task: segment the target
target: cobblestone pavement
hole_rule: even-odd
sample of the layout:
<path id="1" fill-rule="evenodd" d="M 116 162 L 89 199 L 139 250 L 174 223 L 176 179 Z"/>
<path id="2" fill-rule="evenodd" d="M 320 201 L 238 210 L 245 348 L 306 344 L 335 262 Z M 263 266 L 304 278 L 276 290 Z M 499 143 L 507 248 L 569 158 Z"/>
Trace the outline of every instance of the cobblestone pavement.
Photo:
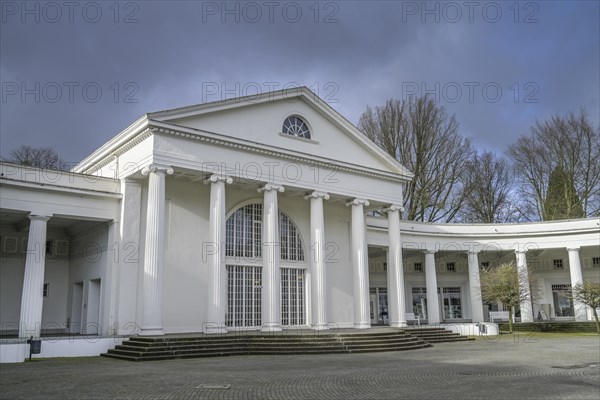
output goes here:
<path id="1" fill-rule="evenodd" d="M 596 399 L 600 399 L 600 337 L 591 335 L 541 335 L 537 337 L 503 335 L 498 339 L 480 339 L 469 342 L 435 344 L 432 348 L 413 351 L 361 354 L 273 356 L 242 356 L 135 363 L 98 357 L 35 360 L 31 362 L 0 365 L 0 399 L 289 399 Z"/>

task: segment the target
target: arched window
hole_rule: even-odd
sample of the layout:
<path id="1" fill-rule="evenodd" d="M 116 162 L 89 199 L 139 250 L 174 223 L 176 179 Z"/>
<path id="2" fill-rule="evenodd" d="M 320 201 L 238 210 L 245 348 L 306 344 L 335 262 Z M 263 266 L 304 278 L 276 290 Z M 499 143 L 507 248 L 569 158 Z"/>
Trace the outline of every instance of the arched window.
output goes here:
<path id="1" fill-rule="evenodd" d="M 237 258 L 227 263 L 227 310 L 225 318 L 227 327 L 259 327 L 262 322 L 261 308 L 262 296 L 262 266 L 260 262 L 262 258 L 262 222 L 263 208 L 262 204 L 248 204 L 236 210 L 226 221 L 226 256 Z M 282 261 L 281 270 L 281 320 L 283 325 L 288 326 L 306 325 L 305 278 L 305 271 L 302 265 L 292 266 L 291 262 L 305 260 L 301 237 L 297 227 L 289 216 L 280 211 L 279 216 L 280 252 Z"/>
<path id="2" fill-rule="evenodd" d="M 310 130 L 308 125 L 301 117 L 297 116 L 288 116 L 284 122 L 282 128 L 282 132 L 293 136 L 307 139 L 311 138 Z"/>
<path id="3" fill-rule="evenodd" d="M 226 255 L 232 257 L 239 257 L 255 259 L 262 258 L 262 213 L 263 209 L 262 204 L 249 204 L 240 208 L 233 213 L 226 222 Z M 288 261 L 304 261 L 304 254 L 301 237 L 297 228 L 293 221 L 283 212 L 279 210 L 279 222 L 280 248 L 281 260 Z"/>

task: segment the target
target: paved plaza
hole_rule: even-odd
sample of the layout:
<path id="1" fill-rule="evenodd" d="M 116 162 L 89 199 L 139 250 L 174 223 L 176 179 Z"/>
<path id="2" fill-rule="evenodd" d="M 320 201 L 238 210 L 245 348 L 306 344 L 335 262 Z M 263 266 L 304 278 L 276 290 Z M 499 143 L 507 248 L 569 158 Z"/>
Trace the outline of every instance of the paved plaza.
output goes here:
<path id="1" fill-rule="evenodd" d="M 0 366 L 0 399 L 302 399 L 584 399 L 600 399 L 600 336 L 592 334 L 566 335 L 539 334 L 529 337 L 521 333 L 519 336 L 505 335 L 492 339 L 481 338 L 471 342 L 445 343 L 421 350 L 385 353 L 287 356 L 242 356 L 135 363 L 98 357 L 84 358 L 43 359 L 19 364 L 4 364 Z"/>

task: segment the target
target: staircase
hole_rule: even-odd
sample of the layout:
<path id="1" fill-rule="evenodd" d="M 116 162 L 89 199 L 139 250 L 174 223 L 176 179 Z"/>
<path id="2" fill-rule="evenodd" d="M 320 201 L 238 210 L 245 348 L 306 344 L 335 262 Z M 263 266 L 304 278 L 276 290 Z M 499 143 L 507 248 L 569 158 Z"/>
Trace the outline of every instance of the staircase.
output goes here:
<path id="1" fill-rule="evenodd" d="M 188 358 L 235 355 L 326 354 L 410 350 L 432 346 L 418 338 L 399 330 L 382 332 L 354 333 L 323 333 L 312 335 L 264 335 L 260 334 L 250 335 L 239 335 L 232 333 L 220 336 L 209 335 L 177 337 L 132 337 L 101 356 L 133 361 L 143 361 Z"/>
<path id="2" fill-rule="evenodd" d="M 403 331 L 370 333 L 347 333 L 337 334 L 336 337 L 347 353 L 378 352 L 409 350 L 431 347 L 431 344 L 426 342 L 421 339 Z"/>
<path id="3" fill-rule="evenodd" d="M 465 336 L 459 334 L 443 328 L 437 327 L 426 327 L 412 328 L 406 329 L 406 332 L 428 343 L 456 342 L 474 340 L 474 338 Z"/>
<path id="4" fill-rule="evenodd" d="M 170 336 L 154 337 L 132 337 L 101 356 L 133 361 L 143 361 L 240 355 L 324 354 L 347 353 L 382 352 L 420 349 L 432 346 L 432 342 L 467 340 L 467 338 L 440 328 L 408 329 L 404 330 L 392 329 L 371 330 L 358 332 L 351 330 L 310 334 L 240 334 L 233 332 L 221 335 Z"/>

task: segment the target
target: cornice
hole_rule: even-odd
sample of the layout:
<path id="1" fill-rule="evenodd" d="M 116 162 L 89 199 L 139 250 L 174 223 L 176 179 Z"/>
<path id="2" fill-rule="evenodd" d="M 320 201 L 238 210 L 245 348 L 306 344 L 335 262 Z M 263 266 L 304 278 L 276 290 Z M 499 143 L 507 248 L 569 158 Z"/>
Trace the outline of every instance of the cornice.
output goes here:
<path id="1" fill-rule="evenodd" d="M 153 134 L 152 130 L 148 127 L 118 147 L 114 150 L 108 153 L 102 158 L 91 166 L 84 169 L 85 173 L 92 174 L 104 167 L 114 160 L 114 156 L 118 157 L 131 149 L 148 138 Z"/>
<path id="2" fill-rule="evenodd" d="M 53 191 L 79 195 L 86 195 L 115 198 L 119 200 L 123 196 L 117 192 L 112 192 L 72 187 L 49 183 L 30 182 L 22 180 L 6 178 L 7 177 L 0 177 L 0 187 L 7 186 L 21 187 L 33 189 L 45 190 L 49 190 Z"/>
<path id="3" fill-rule="evenodd" d="M 333 168 L 338 171 L 349 172 L 355 174 L 373 177 L 395 182 L 406 182 L 407 178 L 401 176 L 396 174 L 380 172 L 367 167 L 359 166 L 328 159 L 312 156 L 302 153 L 296 153 L 286 149 L 282 149 L 267 145 L 246 141 L 242 139 L 225 137 L 219 134 L 186 128 L 194 132 L 185 131 L 183 127 L 178 130 L 174 127 L 158 126 L 152 123 L 148 128 L 155 134 L 168 135 L 190 140 L 208 143 L 243 151 L 256 153 L 287 160 L 304 163 L 320 167 L 326 167 Z"/>

